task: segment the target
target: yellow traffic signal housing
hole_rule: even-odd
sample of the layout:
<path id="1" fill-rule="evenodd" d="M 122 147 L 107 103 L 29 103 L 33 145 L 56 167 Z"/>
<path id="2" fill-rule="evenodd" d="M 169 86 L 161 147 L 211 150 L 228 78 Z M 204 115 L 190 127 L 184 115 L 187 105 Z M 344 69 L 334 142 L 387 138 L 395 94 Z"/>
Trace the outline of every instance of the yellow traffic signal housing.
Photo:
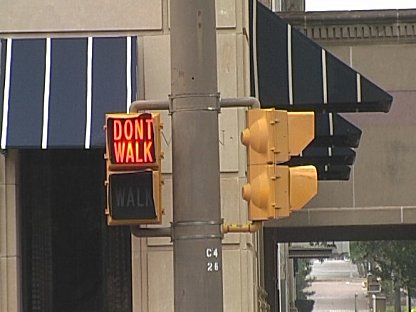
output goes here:
<path id="1" fill-rule="evenodd" d="M 241 139 L 242 143 L 247 147 L 247 161 L 249 165 L 258 164 L 275 163 L 273 164 L 288 162 L 291 156 L 299 155 L 314 138 L 315 134 L 314 116 L 314 112 L 289 112 L 272 109 L 256 109 L 248 110 L 246 116 L 246 122 L 248 127 L 242 131 Z"/>
<path id="2" fill-rule="evenodd" d="M 262 165 L 254 165 L 249 167 L 248 175 L 248 183 L 243 186 L 242 192 L 242 196 L 248 203 L 249 208 L 248 211 L 248 218 L 253 221 L 266 220 L 274 217 L 276 205 L 276 184 L 275 165 L 264 164 Z"/>
<path id="3" fill-rule="evenodd" d="M 290 167 L 276 164 L 288 162 L 291 156 L 299 155 L 315 137 L 314 112 L 290 112 L 272 109 L 253 109 L 247 111 L 246 120 L 247 128 L 242 131 L 241 140 L 247 148 L 247 183 L 243 188 L 242 194 L 244 199 L 248 201 L 249 219 L 255 221 L 277 218 L 288 217 L 292 211 L 302 208 L 317 192 L 317 175 L 315 166 L 308 166 Z"/>
<path id="4" fill-rule="evenodd" d="M 107 167 L 106 177 L 107 205 L 105 212 L 108 225 L 151 224 L 157 224 L 161 223 L 162 210 L 161 205 L 161 176 L 160 172 L 161 160 L 161 131 L 160 114 L 140 113 L 128 114 L 122 113 L 120 114 L 106 114 L 106 152 L 105 156 Z"/>
<path id="5" fill-rule="evenodd" d="M 250 221 L 258 221 L 276 218 L 281 218 L 288 217 L 291 212 L 301 209 L 317 194 L 317 171 L 313 165 L 292 167 L 281 165 L 276 166 L 272 165 L 255 165 L 249 167 L 249 172 L 248 183 L 243 186 L 242 192 L 242 196 L 248 203 L 248 216 Z"/>
<path id="6" fill-rule="evenodd" d="M 247 161 L 249 165 L 272 164 L 276 163 L 276 154 L 280 152 L 278 144 L 278 133 L 282 133 L 282 131 L 278 131 L 279 121 L 279 112 L 273 109 L 253 109 L 247 111 L 246 118 L 247 128 L 242 131 L 241 140 L 244 145 L 247 146 Z"/>
<path id="7" fill-rule="evenodd" d="M 276 205 L 275 218 L 282 218 L 290 216 L 290 195 L 289 191 L 290 181 L 290 174 L 287 166 L 275 166 L 275 170 L 277 178 L 276 189 Z"/>

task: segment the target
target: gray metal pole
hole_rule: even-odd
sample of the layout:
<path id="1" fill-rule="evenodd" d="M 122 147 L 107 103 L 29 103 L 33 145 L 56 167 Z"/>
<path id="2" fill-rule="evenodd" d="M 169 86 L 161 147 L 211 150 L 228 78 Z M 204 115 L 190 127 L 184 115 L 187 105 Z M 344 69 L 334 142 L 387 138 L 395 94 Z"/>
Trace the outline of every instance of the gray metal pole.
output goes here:
<path id="1" fill-rule="evenodd" d="M 176 312 L 191 311 L 223 311 L 222 261 L 220 197 L 219 153 L 218 124 L 219 98 L 217 90 L 216 35 L 215 10 L 215 0 L 172 0 L 170 5 L 171 41 L 171 102 L 170 109 L 172 121 L 173 195 L 173 231 L 172 235 L 174 252 L 174 307 Z"/>

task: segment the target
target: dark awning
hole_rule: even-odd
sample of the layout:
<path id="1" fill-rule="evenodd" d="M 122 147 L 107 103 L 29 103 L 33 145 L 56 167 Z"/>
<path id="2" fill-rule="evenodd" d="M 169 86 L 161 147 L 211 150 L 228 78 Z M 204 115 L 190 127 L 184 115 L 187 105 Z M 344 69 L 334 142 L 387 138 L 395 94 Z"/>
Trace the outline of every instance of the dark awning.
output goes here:
<path id="1" fill-rule="evenodd" d="M 353 149 L 346 147 L 312 147 L 307 149 L 303 152 L 301 156 L 292 157 L 289 162 L 290 165 L 308 165 L 312 163 L 317 164 L 322 166 L 343 165 L 352 165 L 355 160 L 356 153 Z"/>
<path id="2" fill-rule="evenodd" d="M 288 164 L 293 166 L 300 165 L 308 165 L 312 164 L 316 166 L 319 180 L 348 180 L 351 170 L 349 166 L 353 165 L 356 153 L 352 148 L 358 147 L 362 131 L 339 115 L 334 113 L 316 113 L 315 138 L 311 144 L 304 150 L 301 156 L 292 157 Z"/>
<path id="3" fill-rule="evenodd" d="M 104 122 L 105 112 L 125 112 L 132 101 L 136 99 L 137 37 L 89 37 L 87 38 L 63 38 L 1 39 L 0 80 L 0 97 L 1 101 L 0 119 L 1 149 L 12 148 L 84 148 L 103 147 L 105 142 Z"/>
<path id="4" fill-rule="evenodd" d="M 348 149 L 338 149 L 342 147 L 358 147 L 362 131 L 337 113 L 358 112 L 388 112 L 392 103 L 392 96 L 354 70 L 297 30 L 292 28 L 288 23 L 257 1 L 250 1 L 251 87 L 251 94 L 259 98 L 262 107 L 266 108 L 270 107 L 292 111 L 315 111 L 315 139 L 304 151 L 301 156 L 291 160 L 290 165 L 303 164 L 312 164 L 317 166 L 319 180 L 344 180 L 349 178 L 352 163 L 355 158 L 355 151 Z"/>
<path id="5" fill-rule="evenodd" d="M 254 37 L 257 57 L 252 72 L 258 81 L 258 95 L 263 107 L 276 107 L 303 111 L 312 110 L 316 112 L 388 112 L 392 102 L 392 96 L 367 79 L 300 32 L 292 27 L 285 21 L 269 9 L 258 3 L 254 24 L 256 28 Z"/>
<path id="6" fill-rule="evenodd" d="M 330 146 L 349 147 L 358 148 L 362 132 L 359 128 L 354 125 L 338 114 L 332 113 L 317 113 L 315 116 L 315 138 L 311 145 L 314 146 Z"/>
<path id="7" fill-rule="evenodd" d="M 351 170 L 350 166 L 354 164 L 356 153 L 353 149 L 346 147 L 317 147 L 311 146 L 304 151 L 301 156 L 292 157 L 289 162 L 289 166 L 308 165 L 313 164 L 317 168 L 318 180 L 348 180 Z"/>

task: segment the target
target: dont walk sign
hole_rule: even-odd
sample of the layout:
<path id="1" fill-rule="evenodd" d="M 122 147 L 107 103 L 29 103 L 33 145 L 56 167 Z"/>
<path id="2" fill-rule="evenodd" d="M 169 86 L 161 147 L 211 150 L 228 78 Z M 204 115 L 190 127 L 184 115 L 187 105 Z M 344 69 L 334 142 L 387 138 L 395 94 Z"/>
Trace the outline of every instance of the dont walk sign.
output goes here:
<path id="1" fill-rule="evenodd" d="M 141 113 L 134 114 L 106 114 L 106 148 L 107 176 L 106 180 L 107 192 L 107 205 L 106 214 L 109 225 L 156 224 L 161 222 L 161 197 L 160 188 L 161 184 L 160 171 L 160 161 L 161 157 L 160 144 L 160 131 L 161 127 L 159 114 Z"/>

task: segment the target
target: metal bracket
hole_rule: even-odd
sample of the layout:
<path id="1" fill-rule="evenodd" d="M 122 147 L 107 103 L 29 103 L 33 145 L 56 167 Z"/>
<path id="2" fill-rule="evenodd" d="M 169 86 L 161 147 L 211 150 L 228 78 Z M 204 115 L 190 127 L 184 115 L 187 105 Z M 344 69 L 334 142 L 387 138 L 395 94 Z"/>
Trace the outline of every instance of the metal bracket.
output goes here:
<path id="1" fill-rule="evenodd" d="M 220 112 L 221 109 L 220 104 L 220 93 L 215 93 L 209 94 L 203 93 L 197 94 L 199 93 L 195 93 L 191 94 L 185 94 L 169 95 L 169 114 L 171 115 L 176 112 L 187 111 L 199 111 L 203 110 L 210 111 L 215 111 Z M 185 107 L 175 107 L 174 102 L 174 100 L 184 98 L 202 98 L 200 97 L 209 98 L 216 98 L 214 106 L 198 107 L 199 108 L 189 107 L 191 108 Z"/>
<path id="2" fill-rule="evenodd" d="M 257 232 L 261 229 L 263 225 L 263 221 L 253 221 L 252 223 L 242 224 L 224 224 L 222 225 L 222 229 L 223 233 L 253 233 Z"/>
<path id="3" fill-rule="evenodd" d="M 218 238 L 222 239 L 223 237 L 222 230 L 221 232 L 222 221 L 216 221 L 212 220 L 210 221 L 186 221 L 176 222 L 172 223 L 172 241 L 177 240 L 206 239 L 214 239 Z M 201 227 L 205 228 L 204 234 L 199 234 L 202 232 Z"/>
<path id="4" fill-rule="evenodd" d="M 186 95 L 177 95 L 177 97 L 169 96 L 169 100 L 138 100 L 131 103 L 130 109 L 130 113 L 135 113 L 146 110 L 169 110 L 170 115 L 173 111 L 173 106 L 172 102 L 174 98 L 183 97 Z M 212 108 L 206 108 L 210 110 L 214 109 L 218 111 L 222 108 L 243 107 L 260 108 L 260 103 L 257 98 L 251 97 L 242 97 L 240 98 L 223 98 L 219 99 L 219 103 L 217 103 L 217 107 Z M 218 94 L 206 95 L 200 95 L 198 96 L 215 96 L 219 98 L 219 92 Z M 196 98 L 198 95 L 192 95 Z M 191 95 L 187 95 L 189 97 Z"/>

